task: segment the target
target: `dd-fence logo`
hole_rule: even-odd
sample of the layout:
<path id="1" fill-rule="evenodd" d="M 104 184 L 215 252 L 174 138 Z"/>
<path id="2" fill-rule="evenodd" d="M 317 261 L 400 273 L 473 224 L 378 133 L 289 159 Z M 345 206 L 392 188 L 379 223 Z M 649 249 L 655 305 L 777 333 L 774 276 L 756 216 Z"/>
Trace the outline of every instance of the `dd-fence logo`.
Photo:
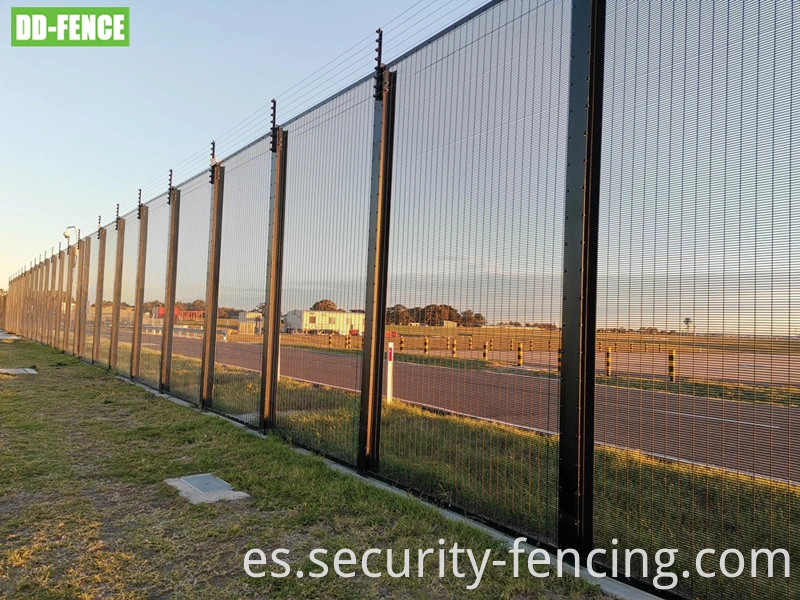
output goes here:
<path id="1" fill-rule="evenodd" d="M 26 7 L 11 7 L 11 46 L 130 46 L 129 7 L 82 7 L 48 7 L 44 8 Z"/>

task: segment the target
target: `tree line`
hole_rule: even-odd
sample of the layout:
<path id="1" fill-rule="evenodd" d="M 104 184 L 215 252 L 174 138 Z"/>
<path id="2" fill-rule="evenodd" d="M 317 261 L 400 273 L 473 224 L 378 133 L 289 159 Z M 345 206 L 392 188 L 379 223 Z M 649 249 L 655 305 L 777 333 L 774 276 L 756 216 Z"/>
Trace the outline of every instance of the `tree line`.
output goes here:
<path id="1" fill-rule="evenodd" d="M 430 326 L 440 326 L 444 320 L 453 322 L 462 327 L 486 326 L 486 318 L 481 314 L 468 309 L 461 312 L 449 305 L 443 304 L 432 304 L 422 307 L 408 308 L 400 303 L 387 308 L 386 323 L 390 325 L 408 325 L 412 323 L 424 324 Z"/>
<path id="2" fill-rule="evenodd" d="M 391 325 L 408 325 L 412 323 L 418 323 L 433 326 L 440 326 L 443 321 L 451 321 L 462 327 L 481 326 L 487 324 L 484 316 L 471 310 L 465 310 L 461 312 L 449 305 L 432 304 L 422 307 L 407 308 L 400 303 L 388 308 L 386 314 L 386 324 Z M 310 310 L 317 311 L 347 312 L 340 308 L 330 299 L 324 299 L 316 302 L 311 306 Z M 351 310 L 352 313 L 363 313 L 365 310 Z"/>
<path id="3" fill-rule="evenodd" d="M 485 326 L 487 322 L 484 316 L 469 309 L 461 311 L 447 304 L 429 304 L 428 306 L 408 308 L 400 303 L 388 308 L 386 312 L 386 325 L 409 325 L 413 323 L 424 324 L 428 326 L 440 326 L 443 321 L 455 322 L 457 326 L 466 327 Z M 364 313 L 364 309 L 355 309 L 348 311 L 339 307 L 331 299 L 323 299 L 315 302 L 308 310 L 317 311 Z M 191 311 L 205 311 L 206 304 L 204 299 L 196 299 L 189 302 L 176 302 L 175 307 L 178 312 Z M 237 319 L 242 309 L 230 307 L 219 307 L 217 317 L 227 319 Z M 143 303 L 143 312 L 152 312 L 158 307 L 164 305 L 163 301 L 154 300 Z M 531 323 L 525 322 L 524 326 L 545 329 L 557 329 L 557 325 L 550 323 Z M 498 322 L 497 325 L 504 325 L 520 327 L 523 325 L 520 321 Z M 264 314 L 265 306 L 263 302 L 249 311 Z M 122 301 L 121 306 L 132 307 L 128 304 Z M 111 301 L 104 301 L 103 305 L 110 305 Z"/>

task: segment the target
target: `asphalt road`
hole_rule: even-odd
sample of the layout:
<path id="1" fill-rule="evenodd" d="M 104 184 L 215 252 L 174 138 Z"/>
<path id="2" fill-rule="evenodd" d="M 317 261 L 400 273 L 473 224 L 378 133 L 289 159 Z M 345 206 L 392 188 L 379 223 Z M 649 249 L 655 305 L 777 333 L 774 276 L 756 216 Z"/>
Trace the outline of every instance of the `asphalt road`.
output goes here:
<path id="1" fill-rule="evenodd" d="M 800 409 L 602 385 L 597 387 L 595 436 L 597 442 L 641 451 L 654 456 L 719 467 L 748 474 L 800 483 L 800 442 L 793 439 L 800 431 Z M 394 397 L 436 409 L 548 433 L 558 431 L 559 383 L 557 379 L 520 374 L 460 369 L 394 362 Z M 280 375 L 350 390 L 358 390 L 360 386 L 360 357 L 282 346 Z M 260 370 L 261 346 L 219 341 L 216 350 L 216 363 Z M 203 340 L 174 336 L 173 353 L 199 359 Z M 160 348 L 160 335 L 144 335 L 143 347 Z M 123 331 L 120 336 L 123 341 L 130 340 L 130 333 Z M 732 365 L 734 358 L 725 356 L 724 363 Z"/>

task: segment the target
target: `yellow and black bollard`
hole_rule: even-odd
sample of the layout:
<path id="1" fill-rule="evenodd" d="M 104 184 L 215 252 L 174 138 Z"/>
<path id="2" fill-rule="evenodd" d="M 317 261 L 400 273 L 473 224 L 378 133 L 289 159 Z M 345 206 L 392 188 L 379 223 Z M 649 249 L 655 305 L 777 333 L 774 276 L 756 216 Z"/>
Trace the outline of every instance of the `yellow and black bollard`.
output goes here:
<path id="1" fill-rule="evenodd" d="M 513 337 L 510 341 L 510 345 L 509 350 L 513 351 L 514 349 L 514 342 Z"/>
<path id="2" fill-rule="evenodd" d="M 529 349 L 532 353 L 534 349 L 534 343 L 533 339 L 531 339 L 529 345 Z"/>
<path id="3" fill-rule="evenodd" d="M 401 336 L 400 339 L 399 351 L 402 352 L 404 351 L 404 337 Z"/>
<path id="4" fill-rule="evenodd" d="M 612 373 L 611 350 L 610 346 L 606 352 L 606 376 L 611 377 Z"/>
<path id="5" fill-rule="evenodd" d="M 329 348 L 332 347 L 333 343 L 333 334 L 329 333 L 328 336 L 328 346 Z"/>
<path id="6" fill-rule="evenodd" d="M 493 338 L 490 338 L 489 343 L 489 349 L 493 351 Z"/>
<path id="7" fill-rule="evenodd" d="M 424 339 L 424 344 L 423 349 L 424 355 L 428 355 L 429 353 L 429 341 L 427 336 L 425 336 Z"/>
<path id="8" fill-rule="evenodd" d="M 676 382 L 676 355 L 675 350 L 670 350 L 668 360 L 668 374 L 670 382 Z"/>
<path id="9" fill-rule="evenodd" d="M 648 351 L 648 344 L 646 343 L 644 343 L 644 353 L 647 353 Z"/>
<path id="10" fill-rule="evenodd" d="M 523 365 L 523 344 L 519 342 L 517 353 L 517 366 L 522 367 Z"/>
<path id="11" fill-rule="evenodd" d="M 457 350 L 456 341 L 454 338 L 452 341 L 451 352 L 452 359 L 457 357 Z"/>
<path id="12" fill-rule="evenodd" d="M 489 347 L 489 343 L 485 341 L 483 348 L 483 359 L 488 362 Z"/>
<path id="13" fill-rule="evenodd" d="M 472 350 L 473 348 L 473 340 L 471 336 L 470 336 L 468 340 L 468 346 L 469 350 Z"/>
<path id="14" fill-rule="evenodd" d="M 561 374 L 562 370 L 562 350 L 560 347 L 557 352 L 557 367 L 559 375 Z"/>

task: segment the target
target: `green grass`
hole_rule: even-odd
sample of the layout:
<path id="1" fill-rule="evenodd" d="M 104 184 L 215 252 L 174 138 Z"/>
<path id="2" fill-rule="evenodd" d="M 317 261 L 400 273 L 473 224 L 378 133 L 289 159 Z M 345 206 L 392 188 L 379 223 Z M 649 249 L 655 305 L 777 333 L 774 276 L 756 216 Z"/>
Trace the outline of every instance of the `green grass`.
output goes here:
<path id="1" fill-rule="evenodd" d="M 661 547 L 681 549 L 675 571 L 693 570 L 693 554 L 706 546 L 717 549 L 717 554 L 728 548 L 787 548 L 793 557 L 800 554 L 800 490 L 796 487 L 719 470 L 652 459 L 638 452 L 597 447 L 595 470 L 595 543 L 611 551 L 610 539 L 619 538 L 618 548 L 644 548 L 652 553 Z M 551 539 L 555 538 L 558 454 L 557 438 L 463 417 L 439 414 L 400 402 L 384 405 L 381 435 L 381 474 L 438 499 L 512 528 Z M 278 432 L 289 439 L 350 462 L 354 461 L 359 403 L 358 395 L 283 378 L 280 382 L 278 402 Z M 783 579 L 770 581 L 761 577 L 744 582 L 717 577 L 706 581 L 693 576 L 688 581 L 697 597 L 726 599 L 730 597 L 794 598 L 800 596 L 800 583 Z M 750 401 L 793 402 L 766 389 L 750 389 L 740 384 L 701 384 L 692 381 L 668 382 L 628 378 L 598 379 L 599 383 Z M 243 398 L 258 397 L 259 374 L 217 365 L 214 408 L 237 417 L 249 410 Z M 173 358 L 173 378 L 200 372 L 197 359 Z"/>
<path id="2" fill-rule="evenodd" d="M 800 555 L 800 488 L 714 469 L 653 459 L 639 452 L 600 447 L 596 451 L 595 541 L 610 551 L 612 538 L 621 540 L 616 547 L 643 548 L 653 553 L 660 548 L 680 548 L 676 571 L 694 571 L 693 554 L 704 547 L 717 548 L 717 555 L 728 548 L 787 548 L 793 557 Z M 400 401 L 383 406 L 381 429 L 381 474 L 437 499 L 517 530 L 554 540 L 556 535 L 558 460 L 557 438 L 469 418 L 436 413 Z M 289 439 L 347 461 L 354 462 L 360 398 L 357 394 L 283 378 L 279 383 L 278 406 L 278 432 Z M 766 401 L 766 388 L 749 399 L 742 392 L 743 385 L 698 386 L 696 382 L 661 382 L 649 380 L 599 378 L 599 383 L 683 393 L 695 393 L 730 399 Z M 224 412 L 232 409 L 248 376 L 257 394 L 259 374 L 217 366 L 216 395 Z M 792 598 L 800 594 L 799 582 L 771 581 L 762 577 L 747 581 L 753 597 Z M 687 582 L 698 587 L 700 597 L 723 598 L 742 596 L 741 583 L 720 577 L 706 580 L 693 577 Z M 193 359 L 176 358 L 178 366 Z"/>
<path id="3" fill-rule="evenodd" d="M 655 378 L 650 379 L 621 376 L 608 377 L 599 375 L 596 380 L 598 384 L 608 386 L 661 391 L 741 402 L 753 403 L 776 404 L 784 406 L 800 407 L 800 388 L 789 386 L 771 386 L 703 380 L 689 378 L 671 382 L 665 379 Z"/>
<path id="4" fill-rule="evenodd" d="M 37 366 L 41 375 L 0 378 L 0 597 L 41 599 L 161 598 L 190 599 L 280 598 L 537 598 L 575 600 L 600 596 L 584 580 L 512 578 L 509 567 L 488 569 L 478 590 L 466 593 L 464 580 L 451 576 L 401 579 L 337 578 L 249 579 L 242 570 L 243 555 L 249 548 L 290 548 L 294 568 L 312 566 L 299 559 L 313 548 L 403 548 L 438 547 L 438 538 L 476 549 L 490 548 L 507 557 L 505 548 L 475 528 L 447 520 L 419 502 L 380 490 L 333 470 L 316 457 L 299 455 L 277 436 L 260 439 L 227 422 L 172 404 L 115 378 L 113 374 L 30 342 L 0 343 L 0 366 Z M 251 500 L 191 506 L 162 480 L 200 472 L 212 472 L 252 495 Z"/>
<path id="5" fill-rule="evenodd" d="M 639 452 L 597 447 L 595 465 L 595 541 L 610 552 L 612 538 L 620 540 L 615 548 L 645 548 L 653 557 L 659 548 L 678 548 L 680 552 L 674 571 L 694 570 L 693 555 L 702 548 L 717 548 L 717 555 L 729 548 L 739 548 L 747 554 L 751 548 L 786 548 L 792 557 L 800 555 L 800 488 L 716 469 L 652 459 Z M 556 538 L 558 457 L 557 438 L 467 418 L 435 413 L 401 402 L 384 405 L 381 427 L 381 474 L 435 498 L 520 531 L 552 539 Z M 336 438 L 330 434 L 333 427 L 346 427 L 358 407 L 358 395 L 309 384 L 283 381 L 299 397 L 305 398 L 308 406 L 292 405 L 301 411 L 284 419 L 281 429 L 328 453 L 340 456 L 348 452 L 349 446 L 336 447 Z M 698 597 L 725 599 L 735 597 L 797 598 L 800 593 L 800 580 L 747 579 L 747 583 L 720 577 L 704 580 L 693 575 L 680 585 L 694 585 Z M 307 400 L 315 393 L 318 401 Z M 342 420 L 335 422 L 338 409 Z M 743 595 L 746 588 L 753 596 Z"/>

